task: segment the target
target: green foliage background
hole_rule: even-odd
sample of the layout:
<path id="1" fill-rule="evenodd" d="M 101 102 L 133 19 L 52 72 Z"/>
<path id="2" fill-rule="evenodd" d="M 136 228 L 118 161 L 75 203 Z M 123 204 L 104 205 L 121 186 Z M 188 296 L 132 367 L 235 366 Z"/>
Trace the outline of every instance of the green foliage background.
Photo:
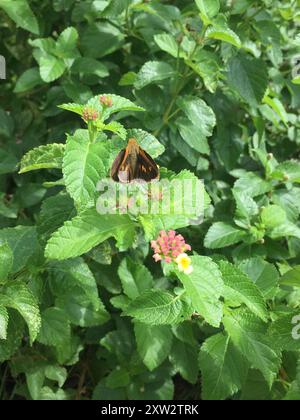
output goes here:
<path id="1" fill-rule="evenodd" d="M 295 0 L 165 0 L 85 0 L 0 0 L 0 52 L 6 59 L 8 79 L 0 81 L 0 399 L 209 399 L 300 400 L 300 341 L 293 338 L 292 330 L 299 333 L 300 297 L 300 193 L 299 130 L 300 82 L 298 74 L 300 2 Z M 189 226 L 188 215 L 165 217 L 100 216 L 95 212 L 96 182 L 107 173 L 116 154 L 133 134 L 158 162 L 165 177 L 197 177 L 204 180 L 207 193 L 205 221 L 199 226 Z M 162 227 L 179 230 L 192 246 L 194 271 L 190 276 L 164 270 L 153 261 L 149 243 Z M 111 94 L 114 103 L 95 133 L 81 118 L 83 106 L 100 94 Z"/>

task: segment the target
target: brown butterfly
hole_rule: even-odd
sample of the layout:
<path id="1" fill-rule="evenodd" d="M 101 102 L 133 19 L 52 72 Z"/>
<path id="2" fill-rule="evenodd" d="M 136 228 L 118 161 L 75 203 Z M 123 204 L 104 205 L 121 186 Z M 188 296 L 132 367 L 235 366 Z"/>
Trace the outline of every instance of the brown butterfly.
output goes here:
<path id="1" fill-rule="evenodd" d="M 134 138 L 130 138 L 128 142 L 126 149 L 123 149 L 117 156 L 112 166 L 111 172 L 111 176 L 114 181 L 122 183 L 129 183 L 135 180 L 141 179 L 147 182 L 154 180 L 159 178 L 159 169 L 157 165 L 154 161 L 149 154 L 142 149 Z"/>

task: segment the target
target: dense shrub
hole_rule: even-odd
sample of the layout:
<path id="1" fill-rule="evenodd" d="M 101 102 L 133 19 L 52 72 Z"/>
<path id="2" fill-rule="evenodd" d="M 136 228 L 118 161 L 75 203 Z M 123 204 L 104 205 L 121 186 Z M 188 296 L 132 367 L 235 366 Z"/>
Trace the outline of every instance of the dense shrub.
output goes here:
<path id="1" fill-rule="evenodd" d="M 52 0 L 0 0 L 0 53 L 6 58 L 6 80 L 1 80 L 0 129 L 0 399 L 118 399 L 300 399 L 299 325 L 300 321 L 300 271 L 299 266 L 300 236 L 300 191 L 299 132 L 300 80 L 298 75 L 300 44 L 297 28 L 300 19 L 299 1 L 257 0 L 108 0 L 100 1 Z M 190 214 L 156 215 L 129 214 L 101 215 L 96 212 L 97 182 L 108 175 L 117 153 L 125 147 L 129 138 L 134 138 L 159 164 L 162 179 L 204 179 L 204 221 L 200 224 L 192 222 Z M 158 261 L 176 248 L 172 240 L 179 233 L 179 251 L 187 251 L 194 271 L 183 273 L 177 265 Z M 170 242 L 164 256 L 157 241 L 161 230 L 162 239 L 171 234 Z"/>

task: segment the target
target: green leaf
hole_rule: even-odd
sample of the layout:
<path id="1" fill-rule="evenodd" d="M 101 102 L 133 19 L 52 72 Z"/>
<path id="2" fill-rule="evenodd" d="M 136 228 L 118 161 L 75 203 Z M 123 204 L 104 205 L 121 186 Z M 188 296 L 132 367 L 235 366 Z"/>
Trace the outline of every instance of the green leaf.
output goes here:
<path id="1" fill-rule="evenodd" d="M 105 145 L 101 142 L 91 143 L 90 140 L 88 130 L 77 130 L 73 136 L 69 136 L 67 142 L 63 162 L 63 172 L 67 190 L 79 207 L 91 207 L 95 205 L 96 186 L 99 181 L 106 176 L 106 173 L 102 157 L 105 152 Z"/>
<path id="2" fill-rule="evenodd" d="M 148 85 L 156 82 L 160 82 L 166 79 L 170 79 L 174 77 L 175 73 L 172 66 L 166 62 L 160 61 L 150 61 L 145 63 L 139 72 L 135 81 L 135 88 L 140 89 Z"/>
<path id="3" fill-rule="evenodd" d="M 159 48 L 164 51 L 171 55 L 175 58 L 177 58 L 179 50 L 179 46 L 175 39 L 171 34 L 163 33 L 162 34 L 158 34 L 154 36 L 154 39 Z"/>
<path id="4" fill-rule="evenodd" d="M 42 312 L 42 322 L 40 332 L 36 340 L 45 345 L 54 346 L 64 345 L 70 338 L 71 330 L 69 321 L 64 311 L 55 307 L 50 308 Z"/>
<path id="5" fill-rule="evenodd" d="M 18 226 L 14 228 L 8 228 L 0 230 L 0 244 L 8 244 L 12 251 L 14 256 L 14 260 L 12 272 L 14 273 L 18 271 L 25 266 L 29 258 L 33 255 L 36 250 L 38 245 L 37 241 L 36 228 L 29 226 Z"/>
<path id="6" fill-rule="evenodd" d="M 261 103 L 266 91 L 268 84 L 268 71 L 265 62 L 259 59 L 251 59 L 243 55 L 241 55 L 230 59 L 229 66 L 228 80 L 232 88 L 236 90 L 244 100 L 254 107 L 258 106 Z"/>
<path id="7" fill-rule="evenodd" d="M 7 331 L 9 319 L 9 316 L 7 310 L 4 306 L 0 306 L 0 340 L 6 340 L 7 338 Z"/>
<path id="8" fill-rule="evenodd" d="M 50 197 L 44 200 L 42 204 L 41 210 L 37 224 L 37 230 L 43 241 L 49 240 L 50 235 L 54 232 L 64 224 L 64 222 L 68 220 L 76 215 L 76 213 L 73 200 L 66 194 L 58 194 L 58 195 Z"/>
<path id="9" fill-rule="evenodd" d="M 285 314 L 281 315 L 270 325 L 268 333 L 282 350 L 289 351 L 299 351 L 299 342 L 300 338 L 299 333 L 300 329 L 296 326 L 300 323 L 299 310 L 293 310 L 295 311 L 290 311 Z"/>
<path id="10" fill-rule="evenodd" d="M 136 111 L 134 112 L 146 111 L 141 107 L 129 100 L 120 96 L 113 94 L 104 94 L 106 93 L 100 95 L 110 97 L 112 101 L 112 107 L 105 107 L 100 103 L 99 99 L 99 95 L 92 98 L 88 101 L 87 106 L 91 107 L 98 111 L 101 116 L 102 120 L 105 121 L 112 115 L 123 111 Z"/>
<path id="11" fill-rule="evenodd" d="M 106 18 L 118 18 L 129 6 L 131 2 L 130 0 L 118 0 L 117 2 L 115 1 L 110 1 L 108 5 L 103 11 L 101 15 Z"/>
<path id="12" fill-rule="evenodd" d="M 29 5 L 27 0 L 13 0 L 15 1 L 7 0 L 0 0 L 0 6 L 17 25 L 24 29 L 37 35 L 39 34 L 39 27 L 38 22 L 31 9 Z"/>
<path id="13" fill-rule="evenodd" d="M 210 39 L 214 39 L 222 41 L 233 45 L 237 48 L 241 48 L 242 44 L 240 39 L 238 35 L 228 27 L 220 27 L 216 25 L 217 26 L 210 26 L 207 30 L 205 36 Z"/>
<path id="14" fill-rule="evenodd" d="M 246 232 L 230 224 L 222 222 L 215 222 L 210 228 L 205 238 L 204 243 L 205 247 L 211 249 L 216 249 L 225 247 L 233 245 L 242 241 L 242 239 L 246 236 Z"/>
<path id="15" fill-rule="evenodd" d="M 128 386 L 130 382 L 130 376 L 128 372 L 125 368 L 118 366 L 115 370 L 111 371 L 109 375 L 106 378 L 106 386 L 107 386 L 112 389 L 120 388 Z"/>
<path id="16" fill-rule="evenodd" d="M 280 284 L 284 286 L 296 287 L 300 287 L 300 265 L 297 265 L 292 269 L 288 271 L 282 276 L 280 280 Z"/>
<path id="17" fill-rule="evenodd" d="M 84 56 L 86 56 L 98 59 L 113 53 L 122 47 L 124 40 L 124 35 L 119 28 L 113 25 L 107 21 L 101 21 L 103 22 L 98 22 L 87 25 L 81 36 L 80 42 L 82 51 Z"/>
<path id="18" fill-rule="evenodd" d="M 202 14 L 208 18 L 210 18 L 210 19 L 214 17 L 219 13 L 220 7 L 220 1 L 218 0 L 195 0 L 197 6 Z"/>
<path id="19" fill-rule="evenodd" d="M 39 68 L 35 67 L 25 71 L 18 79 L 15 86 L 14 91 L 16 93 L 23 93 L 33 89 L 37 86 L 38 86 L 44 83 L 43 82 L 40 76 Z"/>
<path id="20" fill-rule="evenodd" d="M 60 34 L 57 40 L 56 45 L 56 49 L 55 51 L 57 56 L 63 58 L 69 58 L 73 59 L 76 55 L 76 51 L 73 50 L 75 50 L 78 39 L 78 33 L 75 27 L 68 27 Z"/>
<path id="21" fill-rule="evenodd" d="M 216 124 L 216 118 L 214 113 L 212 109 L 201 99 L 196 98 L 191 96 L 186 96 L 178 99 L 177 103 L 180 109 L 184 112 L 187 117 L 191 122 L 198 130 L 198 135 L 201 142 L 208 137 L 210 137 Z"/>
<path id="22" fill-rule="evenodd" d="M 191 300 L 194 310 L 198 312 L 206 321 L 206 322 L 215 327 L 219 327 L 222 317 L 222 304 L 220 300 L 223 290 L 224 285 L 221 274 L 217 266 L 209 257 L 199 256 L 194 256 L 190 259 L 192 260 L 193 272 L 189 275 L 177 271 L 177 276 L 183 284 L 188 296 Z"/>
<path id="23" fill-rule="evenodd" d="M 65 311 L 72 324 L 82 327 L 89 327 L 98 326 L 103 324 L 109 320 L 109 315 L 106 310 L 103 304 L 97 296 L 97 305 L 94 304 L 95 298 L 88 296 L 82 288 L 77 287 L 74 285 L 72 289 L 69 289 L 69 293 L 64 294 L 63 296 L 59 296 L 56 300 L 56 305 L 60 308 Z"/>
<path id="24" fill-rule="evenodd" d="M 261 372 L 270 386 L 270 388 L 276 378 L 281 364 L 281 354 L 276 343 L 267 333 L 267 326 L 262 321 L 247 310 L 235 310 L 224 317 L 223 322 L 226 330 L 230 336 L 234 344 L 242 354 L 246 357 L 253 367 L 261 371 Z"/>
<path id="25" fill-rule="evenodd" d="M 272 178 L 280 180 L 288 181 L 298 183 L 300 183 L 300 162 L 292 160 L 281 163 L 277 166 L 272 174 L 271 173 Z"/>
<path id="26" fill-rule="evenodd" d="M 12 270 L 14 258 L 13 253 L 11 249 L 7 243 L 4 243 L 0 245 L 0 283 L 6 280 L 7 280 L 9 274 Z"/>
<path id="27" fill-rule="evenodd" d="M 205 135 L 201 135 L 201 133 L 198 126 L 194 124 L 187 118 L 182 117 L 177 120 L 177 124 L 181 136 L 187 144 L 198 152 L 209 155 L 210 151 L 210 147 L 209 147 L 207 139 Z"/>
<path id="28" fill-rule="evenodd" d="M 151 371 L 152 371 L 162 364 L 164 360 L 168 357 L 172 344 L 172 332 L 169 326 L 151 326 L 141 323 L 136 322 L 134 328 L 137 345 L 137 349 L 140 356 L 143 362 L 147 367 Z"/>
<path id="29" fill-rule="evenodd" d="M 0 175 L 11 173 L 16 171 L 17 167 L 18 161 L 15 156 L 11 153 L 5 150 L 1 149 L 0 152 Z"/>
<path id="30" fill-rule="evenodd" d="M 153 284 L 153 278 L 149 270 L 143 265 L 128 258 L 124 258 L 121 263 L 118 269 L 118 274 L 121 280 L 122 286 L 125 294 L 131 299 L 135 299 L 142 293 L 146 290 L 151 288 Z"/>
<path id="31" fill-rule="evenodd" d="M 56 57 L 50 54 L 46 54 L 41 56 L 39 64 L 40 64 L 40 74 L 43 81 L 47 83 L 53 82 L 62 76 L 66 69 L 66 66 L 63 60 Z"/>
<path id="32" fill-rule="evenodd" d="M 41 325 L 41 319 L 40 314 L 36 300 L 32 293 L 24 283 L 18 282 L 16 283 L 11 283 L 3 288 L 0 295 L 0 305 L 12 308 L 18 311 L 22 316 L 25 320 L 28 326 L 31 345 L 35 341 Z"/>
<path id="33" fill-rule="evenodd" d="M 125 313 L 126 315 L 134 317 L 139 321 L 151 325 L 174 325 L 183 321 L 187 318 L 191 317 L 191 313 L 192 311 L 184 300 L 181 300 L 181 296 L 175 296 L 167 291 L 157 289 L 153 289 L 144 292 L 127 306 Z"/>
<path id="34" fill-rule="evenodd" d="M 78 216 L 67 222 L 51 236 L 46 247 L 45 254 L 47 258 L 52 259 L 60 260 L 77 257 L 89 251 L 94 247 L 103 242 L 110 237 L 114 237 L 117 241 L 117 246 L 121 249 L 125 249 L 132 244 L 135 233 L 134 229 L 135 225 L 127 215 L 99 215 L 95 209 L 89 209 Z"/>
<path id="35" fill-rule="evenodd" d="M 270 206 L 263 208 L 262 212 L 261 213 L 261 218 L 262 222 L 266 227 L 268 229 L 272 229 L 277 227 L 284 223 L 287 219 L 286 213 L 280 206 L 274 205 L 270 205 Z"/>
<path id="36" fill-rule="evenodd" d="M 234 395 L 242 388 L 243 382 L 246 377 L 248 370 L 248 364 L 242 354 L 235 349 L 230 340 L 230 338 L 223 333 L 212 336 L 205 341 L 201 348 L 199 356 L 199 366 L 202 373 L 202 398 L 205 400 L 224 400 Z"/>
<path id="37" fill-rule="evenodd" d="M 235 182 L 234 187 L 234 191 L 238 192 L 242 192 L 247 195 L 251 197 L 256 197 L 265 194 L 273 189 L 272 183 L 263 179 L 255 173 L 251 172 L 248 172 Z"/>
<path id="38" fill-rule="evenodd" d="M 275 266 L 265 261 L 259 257 L 255 257 L 242 261 L 239 265 L 239 269 L 241 270 L 255 283 L 262 293 L 265 299 L 271 299 L 275 296 L 278 289 L 279 274 Z"/>
<path id="39" fill-rule="evenodd" d="M 78 74 L 87 75 L 91 74 L 101 78 L 105 78 L 105 77 L 109 76 L 109 71 L 107 67 L 101 62 L 89 57 L 80 57 L 75 60 L 73 66 L 72 64 L 71 71 L 74 73 Z"/>
<path id="40" fill-rule="evenodd" d="M 20 174 L 35 170 L 44 169 L 61 169 L 62 165 L 63 157 L 65 149 L 65 144 L 55 144 L 55 143 L 37 147 L 28 152 L 21 160 Z"/>
<path id="41" fill-rule="evenodd" d="M 18 349 L 20 347 L 23 337 L 24 327 L 24 323 L 21 317 L 17 312 L 13 311 L 9 311 L 9 318 L 7 332 L 7 337 L 5 340 L 1 340 L 0 351 L 0 363 L 10 359 Z"/>
<path id="42" fill-rule="evenodd" d="M 181 341 L 176 339 L 177 340 L 173 340 L 173 344 L 170 355 L 170 361 L 174 367 L 180 374 L 185 380 L 194 385 L 197 381 L 198 375 L 198 369 L 195 367 L 197 366 L 198 352 L 197 347 L 185 343 Z"/>
<path id="43" fill-rule="evenodd" d="M 225 285 L 225 289 L 224 293 L 225 299 L 232 301 L 236 304 L 240 304 L 244 303 L 253 313 L 259 317 L 264 321 L 267 321 L 268 317 L 268 313 L 264 299 L 258 287 L 238 268 L 232 264 L 226 261 L 220 261 L 219 266 L 223 279 Z"/>
<path id="44" fill-rule="evenodd" d="M 47 365 L 45 369 L 45 374 L 46 378 L 47 378 L 58 383 L 59 387 L 62 387 L 64 384 L 67 378 L 67 371 L 65 368 L 55 365 Z"/>

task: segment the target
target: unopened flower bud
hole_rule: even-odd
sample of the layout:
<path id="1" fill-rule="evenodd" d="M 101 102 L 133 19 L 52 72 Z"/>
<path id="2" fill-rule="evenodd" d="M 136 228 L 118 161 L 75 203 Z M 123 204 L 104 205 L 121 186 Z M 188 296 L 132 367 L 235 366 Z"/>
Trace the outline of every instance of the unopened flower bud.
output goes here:
<path id="1" fill-rule="evenodd" d="M 99 115 L 97 111 L 94 109 L 89 107 L 85 107 L 83 111 L 82 117 L 86 122 L 93 121 L 97 120 Z"/>

